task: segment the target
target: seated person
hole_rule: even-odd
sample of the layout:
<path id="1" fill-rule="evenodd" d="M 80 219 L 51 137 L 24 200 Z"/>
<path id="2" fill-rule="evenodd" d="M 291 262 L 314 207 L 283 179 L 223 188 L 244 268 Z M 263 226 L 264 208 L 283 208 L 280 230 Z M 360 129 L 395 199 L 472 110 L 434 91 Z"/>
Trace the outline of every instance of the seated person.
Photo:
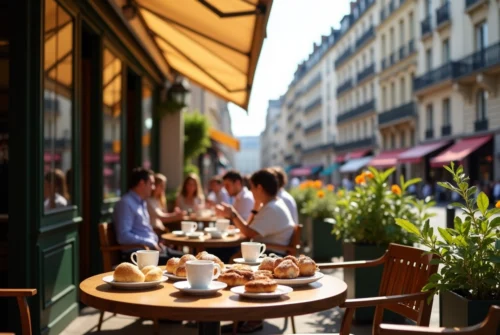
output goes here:
<path id="1" fill-rule="evenodd" d="M 230 198 L 228 193 L 224 187 L 223 186 L 223 182 L 222 178 L 216 176 L 210 179 L 209 186 L 210 192 L 208 196 L 207 197 L 207 204 L 211 206 L 214 206 L 223 202 L 226 203 L 230 203 Z"/>
<path id="2" fill-rule="evenodd" d="M 299 220 L 298 211 L 296 202 L 292 195 L 286 191 L 285 186 L 288 182 L 287 180 L 287 176 L 284 170 L 280 166 L 276 166 L 271 168 L 275 173 L 279 184 L 278 198 L 282 199 L 285 203 L 290 212 L 295 223 L 298 224 Z"/>
<path id="3" fill-rule="evenodd" d="M 197 175 L 191 172 L 185 179 L 179 192 L 177 196 L 176 203 L 176 207 L 180 208 L 182 211 L 186 211 L 189 213 L 196 213 L 199 209 L 203 209 L 205 200 L 199 179 Z"/>
<path id="4" fill-rule="evenodd" d="M 245 178 L 238 171 L 232 170 L 227 172 L 223 177 L 224 188 L 225 188 L 230 196 L 233 197 L 233 202 L 232 204 L 234 208 L 240 215 L 244 220 L 248 220 L 252 209 L 254 205 L 254 199 L 252 194 L 249 190 L 245 185 Z"/>
<path id="5" fill-rule="evenodd" d="M 147 201 L 149 215 L 151 225 L 156 232 L 163 233 L 171 231 L 164 225 L 167 224 L 182 221 L 184 214 L 177 206 L 173 213 L 168 213 L 165 192 L 167 182 L 167 178 L 163 174 L 157 173 L 154 177 L 154 189 L 152 189 L 151 194 Z"/>

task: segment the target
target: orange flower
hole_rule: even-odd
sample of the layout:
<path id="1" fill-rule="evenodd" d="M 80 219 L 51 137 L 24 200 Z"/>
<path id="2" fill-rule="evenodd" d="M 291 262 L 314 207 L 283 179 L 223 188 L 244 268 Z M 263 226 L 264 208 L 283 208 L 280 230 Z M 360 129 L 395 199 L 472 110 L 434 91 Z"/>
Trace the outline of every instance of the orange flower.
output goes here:
<path id="1" fill-rule="evenodd" d="M 400 187 L 398 185 L 394 184 L 395 185 L 392 185 L 391 189 L 392 193 L 396 194 L 397 195 L 401 195 L 401 191 L 402 192 Z"/>
<path id="2" fill-rule="evenodd" d="M 344 191 L 342 190 L 340 190 L 337 192 L 337 196 L 341 197 L 344 196 Z"/>
<path id="3" fill-rule="evenodd" d="M 314 183 L 314 187 L 317 189 L 320 189 L 322 186 L 322 182 L 321 180 L 317 180 L 312 183 Z"/>
<path id="4" fill-rule="evenodd" d="M 496 208 L 500 208 L 500 201 L 497 201 L 495 206 Z"/>
<path id="5" fill-rule="evenodd" d="M 365 176 L 363 174 L 359 174 L 361 175 L 356 176 L 355 180 L 356 184 L 361 184 L 365 183 Z"/>
<path id="6" fill-rule="evenodd" d="M 325 192 L 321 190 L 320 189 L 317 193 L 318 198 L 324 198 L 325 194 Z"/>
<path id="7" fill-rule="evenodd" d="M 334 185 L 330 184 L 329 183 L 326 187 L 328 191 L 333 192 L 335 188 Z"/>
<path id="8" fill-rule="evenodd" d="M 374 177 L 373 173 L 369 171 L 365 171 L 367 172 L 364 172 L 364 176 L 369 179 L 373 179 Z"/>
<path id="9" fill-rule="evenodd" d="M 303 183 L 302 182 L 299 186 L 299 189 L 302 190 L 306 189 L 307 187 L 307 185 Z"/>

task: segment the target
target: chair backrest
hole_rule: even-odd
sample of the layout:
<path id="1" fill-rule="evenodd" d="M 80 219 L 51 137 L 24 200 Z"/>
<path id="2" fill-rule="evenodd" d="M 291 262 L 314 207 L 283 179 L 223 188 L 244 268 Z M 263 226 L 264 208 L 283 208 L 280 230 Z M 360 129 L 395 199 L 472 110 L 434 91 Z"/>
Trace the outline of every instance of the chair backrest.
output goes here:
<path id="1" fill-rule="evenodd" d="M 424 250 L 408 246 L 394 244 L 390 244 L 388 250 L 384 256 L 385 260 L 379 291 L 379 296 L 386 296 L 419 293 L 422 291 L 423 286 L 427 284 L 430 276 L 437 272 L 438 266 L 430 264 L 431 260 L 438 257 L 436 255 L 424 254 Z M 375 334 L 382 320 L 384 309 L 390 310 L 416 322 L 418 325 L 425 326 L 429 325 L 432 306 L 432 299 L 428 304 L 426 299 L 423 301 L 410 301 L 406 303 L 400 303 L 388 305 L 377 306 L 375 313 L 373 328 Z"/>
<path id="2" fill-rule="evenodd" d="M 396 325 L 381 324 L 379 330 L 378 335 L 439 335 L 443 334 L 458 335 L 491 335 L 497 333 L 500 325 L 500 306 L 491 306 L 488 314 L 485 320 L 479 324 L 472 326 L 460 328 L 434 328 L 420 327 Z"/>
<path id="3" fill-rule="evenodd" d="M 100 224 L 99 225 L 99 235 L 101 250 L 103 261 L 103 269 L 106 273 L 113 270 L 113 265 L 119 264 L 121 261 L 121 250 L 112 250 L 102 248 L 107 247 L 118 245 L 114 228 L 113 224 L 105 222 Z"/>
<path id="4" fill-rule="evenodd" d="M 20 315 L 22 335 L 32 335 L 32 327 L 29 307 L 26 298 L 32 296 L 36 295 L 37 291 L 36 289 L 0 289 L 0 297 L 14 297 L 17 299 Z"/>
<path id="5" fill-rule="evenodd" d="M 290 255 L 294 256 L 298 256 L 299 253 L 302 247 L 301 238 L 301 231 L 304 225 L 300 224 L 296 224 L 294 227 L 294 231 L 291 238 L 289 246 L 290 247 L 289 254 Z"/>

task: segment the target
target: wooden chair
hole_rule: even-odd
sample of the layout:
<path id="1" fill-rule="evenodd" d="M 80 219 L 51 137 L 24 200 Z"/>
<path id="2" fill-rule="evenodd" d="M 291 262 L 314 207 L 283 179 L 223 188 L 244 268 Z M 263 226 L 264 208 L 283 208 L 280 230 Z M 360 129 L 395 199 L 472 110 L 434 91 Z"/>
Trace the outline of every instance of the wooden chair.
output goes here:
<path id="1" fill-rule="evenodd" d="M 120 252 L 135 249 L 142 249 L 149 250 L 148 246 L 137 244 L 122 245 L 118 244 L 113 224 L 104 222 L 99 225 L 99 232 L 100 246 L 103 262 L 103 268 L 104 272 L 108 272 L 113 271 L 116 266 L 122 262 L 122 256 Z M 97 328 L 100 332 L 105 311 L 101 311 Z M 155 329 L 158 329 L 158 325 L 157 320 L 154 320 L 155 325 Z"/>
<path id="2" fill-rule="evenodd" d="M 0 289 L 0 297 L 14 297 L 17 299 L 17 303 L 19 308 L 20 316 L 22 327 L 22 335 L 32 335 L 32 329 L 30 313 L 29 307 L 26 298 L 36 295 L 37 291 L 36 289 Z"/>
<path id="3" fill-rule="evenodd" d="M 437 272 L 437 265 L 430 265 L 431 260 L 438 257 L 434 255 L 424 254 L 425 251 L 417 248 L 395 244 L 390 244 L 385 254 L 378 259 L 367 261 L 360 261 L 333 263 L 318 263 L 319 269 L 359 268 L 384 265 L 378 297 L 347 299 L 344 304 L 340 306 L 346 308 L 340 331 L 341 335 L 349 334 L 355 308 L 368 307 L 375 307 L 375 311 L 372 334 L 376 335 L 385 309 L 392 311 L 414 321 L 420 326 L 429 326 L 432 304 L 432 300 L 427 304 L 428 292 L 422 292 L 423 286 L 427 283 L 430 276 Z"/>
<path id="4" fill-rule="evenodd" d="M 433 328 L 414 326 L 397 325 L 381 324 L 379 330 L 379 335 L 429 335 L 447 334 L 462 335 L 491 335 L 496 334 L 500 326 L 500 306 L 491 306 L 488 314 L 485 320 L 479 324 L 472 326 L 460 328 Z"/>

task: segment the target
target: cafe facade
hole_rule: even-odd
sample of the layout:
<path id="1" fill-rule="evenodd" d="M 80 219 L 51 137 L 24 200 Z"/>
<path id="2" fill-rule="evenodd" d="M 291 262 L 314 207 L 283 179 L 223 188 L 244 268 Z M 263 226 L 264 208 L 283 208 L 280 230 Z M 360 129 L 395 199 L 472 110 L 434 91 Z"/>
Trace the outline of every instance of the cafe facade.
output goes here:
<path id="1" fill-rule="evenodd" d="M 165 173 L 169 179 L 178 179 L 183 167 L 182 146 L 182 110 L 175 111 L 162 119 L 158 110 L 165 108 L 174 97 L 171 90 L 181 75 L 225 100 L 246 108 L 272 2 L 263 0 L 237 1 L 227 8 L 217 7 L 206 1 L 166 2 L 162 1 L 90 0 L 0 0 L 0 180 L 2 184 L 0 222 L 0 287 L 37 288 L 38 294 L 29 300 L 34 333 L 60 333 L 79 313 L 79 284 L 81 280 L 102 271 L 98 225 L 110 220 L 114 205 L 127 190 L 127 174 L 133 167 L 142 166 Z M 0 299 L 0 325 L 9 325 L 10 330 L 19 331 L 18 310 L 14 301 Z M 179 134 L 171 142 L 165 143 L 166 135 Z"/>

